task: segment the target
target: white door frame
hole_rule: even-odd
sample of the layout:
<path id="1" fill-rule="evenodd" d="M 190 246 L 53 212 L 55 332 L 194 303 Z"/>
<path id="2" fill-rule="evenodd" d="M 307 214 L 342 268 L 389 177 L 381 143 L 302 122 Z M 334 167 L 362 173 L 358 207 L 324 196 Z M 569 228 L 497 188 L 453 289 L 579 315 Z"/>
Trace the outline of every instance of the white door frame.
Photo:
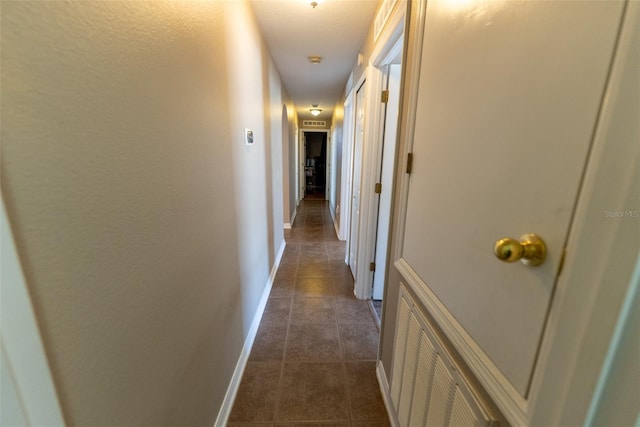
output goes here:
<path id="1" fill-rule="evenodd" d="M 405 16 L 406 2 L 400 1 L 386 24 L 385 28 L 379 37 L 370 58 L 366 73 L 367 79 L 365 130 L 365 145 L 363 151 L 363 162 L 360 219 L 359 247 L 355 288 L 355 296 L 360 299 L 369 299 L 372 294 L 372 288 L 373 272 L 369 271 L 369 264 L 374 261 L 378 210 L 378 197 L 374 190 L 378 177 L 382 153 L 382 146 L 384 135 L 384 108 L 379 96 L 384 87 L 384 72 L 383 67 L 391 62 L 403 48 L 403 39 L 405 24 Z"/>
<path id="2" fill-rule="evenodd" d="M 393 179 L 395 172 L 395 155 L 398 144 L 397 134 L 400 104 L 401 78 L 401 62 L 384 66 L 385 87 L 389 94 L 387 103 L 381 118 L 384 122 L 383 143 L 377 182 L 381 183 L 381 191 L 377 196 L 377 203 L 375 229 L 375 236 L 373 252 L 375 266 L 371 286 L 371 299 L 382 300 L 385 285 L 386 269 L 388 261 L 391 214 Z M 400 49 L 400 62 L 402 59 L 402 53 Z"/>
<path id="3" fill-rule="evenodd" d="M 353 125 L 355 117 L 354 102 L 355 92 L 351 90 L 345 100 L 344 105 L 344 116 L 342 140 L 343 141 L 342 150 L 341 190 L 340 207 L 340 224 L 339 228 L 340 232 L 338 238 L 341 240 L 347 240 L 349 233 L 351 189 L 351 185 L 352 155 L 354 139 L 354 127 Z M 345 261 L 348 265 L 348 251 L 346 251 Z"/>
<path id="4" fill-rule="evenodd" d="M 326 162 L 328 161 L 329 155 L 328 151 L 329 147 L 330 135 L 330 129 L 326 129 L 324 128 L 320 129 L 310 128 L 300 128 L 298 133 L 299 137 L 299 148 L 298 150 L 300 155 L 298 160 L 299 170 L 299 175 L 300 197 L 299 201 L 303 199 L 306 193 L 306 186 L 305 163 L 306 159 L 305 142 L 305 138 L 304 133 L 309 132 L 326 133 L 326 145 L 327 143 L 326 158 L 327 156 Z M 325 184 L 326 186 L 330 183 L 327 180 Z M 326 190 L 325 192 L 325 200 L 326 198 Z"/>
<path id="5" fill-rule="evenodd" d="M 332 133 L 330 128 L 327 132 L 325 152 L 325 200 L 330 201 L 330 197 L 332 193 L 331 172 L 333 163 L 332 160 L 332 139 L 331 137 Z"/>
<path id="6" fill-rule="evenodd" d="M 3 414 L 1 419 L 7 423 L 28 420 L 29 425 L 48 425 L 65 426 L 64 419 L 53 380 L 24 274 L 20 264 L 19 256 L 8 220 L 4 200 L 0 194 L 1 205 L 0 210 L 0 238 L 1 242 L 0 277 L 2 284 L 2 335 L 0 344 L 0 361 L 4 375 L 8 373 L 10 378 L 2 378 L 9 383 L 3 385 L 3 392 L 8 392 L 8 396 L 3 395 Z"/>
<path id="7" fill-rule="evenodd" d="M 357 93 L 364 86 L 366 79 L 366 72 L 360 76 L 358 81 L 351 91 L 347 98 L 350 103 L 350 114 L 349 121 L 348 138 L 342 146 L 347 148 L 348 157 L 343 160 L 343 179 L 347 175 L 344 181 L 342 190 L 345 195 L 344 203 L 347 210 L 345 217 L 346 224 L 343 235 L 346 242 L 345 264 L 350 265 L 350 261 L 351 223 L 353 188 L 354 171 L 355 161 L 356 124 L 357 108 Z"/>
<path id="8" fill-rule="evenodd" d="M 360 226 L 361 222 L 362 190 L 362 172 L 364 160 L 364 151 L 367 134 L 366 125 L 366 111 L 368 92 L 366 78 L 369 70 L 365 70 L 359 81 L 355 95 L 354 121 L 353 125 L 354 133 L 351 159 L 350 204 L 349 231 L 346 244 L 347 252 L 347 262 L 354 278 L 358 275 L 357 264 L 360 260 L 359 253 L 360 248 L 359 243 Z M 360 115 L 364 115 L 361 121 Z"/>
<path id="9" fill-rule="evenodd" d="M 301 197 L 300 169 L 300 135 L 298 126 L 296 120 L 294 136 L 295 135 L 294 147 L 295 153 L 294 155 L 295 159 L 295 178 L 296 182 L 295 189 L 295 198 L 296 202 L 295 211 L 297 215 L 297 209 L 300 203 Z M 291 219 L 294 221 L 294 218 Z M 291 225 L 293 226 L 293 222 Z"/>

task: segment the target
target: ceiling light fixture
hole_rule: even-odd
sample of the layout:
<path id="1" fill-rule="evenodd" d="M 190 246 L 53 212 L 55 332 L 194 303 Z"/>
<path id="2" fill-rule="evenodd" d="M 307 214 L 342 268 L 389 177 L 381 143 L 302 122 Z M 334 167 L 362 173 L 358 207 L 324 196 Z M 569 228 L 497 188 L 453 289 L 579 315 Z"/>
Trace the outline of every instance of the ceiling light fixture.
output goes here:
<path id="1" fill-rule="evenodd" d="M 309 56 L 308 59 L 311 64 L 320 64 L 322 60 L 322 57 L 318 56 Z"/>
<path id="2" fill-rule="evenodd" d="M 322 111 L 322 110 L 318 108 L 318 104 L 312 104 L 312 106 L 313 108 L 309 110 L 312 115 L 314 116 L 318 116 Z"/>

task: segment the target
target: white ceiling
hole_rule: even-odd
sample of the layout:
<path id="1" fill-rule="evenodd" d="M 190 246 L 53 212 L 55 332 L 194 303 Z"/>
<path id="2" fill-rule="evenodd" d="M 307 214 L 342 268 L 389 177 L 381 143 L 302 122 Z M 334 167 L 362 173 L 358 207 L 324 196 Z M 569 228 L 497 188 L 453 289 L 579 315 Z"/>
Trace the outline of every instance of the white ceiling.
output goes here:
<path id="1" fill-rule="evenodd" d="M 311 0 L 251 0 L 252 4 L 265 40 L 290 95 L 298 110 L 300 119 L 315 118 L 308 112 L 313 104 L 318 104 L 323 111 L 316 119 L 330 120 L 335 105 L 344 88 L 352 68 L 356 62 L 359 51 L 363 44 L 378 4 L 378 0 L 316 0 L 320 4 L 314 9 L 310 4 Z M 322 56 L 322 63 L 317 65 L 309 63 L 308 56 Z"/>

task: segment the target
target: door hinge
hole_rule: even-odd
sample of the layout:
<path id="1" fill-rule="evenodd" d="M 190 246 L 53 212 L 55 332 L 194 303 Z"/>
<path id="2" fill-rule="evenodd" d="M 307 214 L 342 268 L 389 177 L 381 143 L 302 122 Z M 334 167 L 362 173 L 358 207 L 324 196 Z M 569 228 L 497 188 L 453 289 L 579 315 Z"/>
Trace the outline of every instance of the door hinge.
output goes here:
<path id="1" fill-rule="evenodd" d="M 380 194 L 381 192 L 382 187 L 381 183 L 377 183 L 376 182 L 374 191 L 376 194 Z"/>
<path id="2" fill-rule="evenodd" d="M 566 255 L 566 246 L 563 250 L 559 263 L 558 270 L 556 277 L 560 276 L 560 275 L 562 272 L 564 266 Z"/>
<path id="3" fill-rule="evenodd" d="M 408 153 L 407 157 L 406 172 L 407 174 L 411 174 L 412 172 L 413 157 L 413 153 Z"/>
<path id="4" fill-rule="evenodd" d="M 369 271 L 370 271 L 374 272 L 375 270 L 376 264 L 373 262 L 371 262 L 369 266 Z"/>
<path id="5" fill-rule="evenodd" d="M 383 90 L 381 93 L 381 102 L 384 103 L 388 103 L 389 97 L 389 90 Z"/>

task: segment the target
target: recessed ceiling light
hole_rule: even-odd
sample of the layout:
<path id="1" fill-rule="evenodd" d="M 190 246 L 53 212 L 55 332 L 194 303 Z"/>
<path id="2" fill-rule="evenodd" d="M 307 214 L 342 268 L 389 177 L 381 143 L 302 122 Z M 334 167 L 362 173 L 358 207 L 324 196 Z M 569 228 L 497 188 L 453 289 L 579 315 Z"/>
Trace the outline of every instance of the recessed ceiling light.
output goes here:
<path id="1" fill-rule="evenodd" d="M 320 64 L 322 60 L 322 57 L 318 56 L 309 56 L 308 59 L 310 63 L 315 64 Z"/>

